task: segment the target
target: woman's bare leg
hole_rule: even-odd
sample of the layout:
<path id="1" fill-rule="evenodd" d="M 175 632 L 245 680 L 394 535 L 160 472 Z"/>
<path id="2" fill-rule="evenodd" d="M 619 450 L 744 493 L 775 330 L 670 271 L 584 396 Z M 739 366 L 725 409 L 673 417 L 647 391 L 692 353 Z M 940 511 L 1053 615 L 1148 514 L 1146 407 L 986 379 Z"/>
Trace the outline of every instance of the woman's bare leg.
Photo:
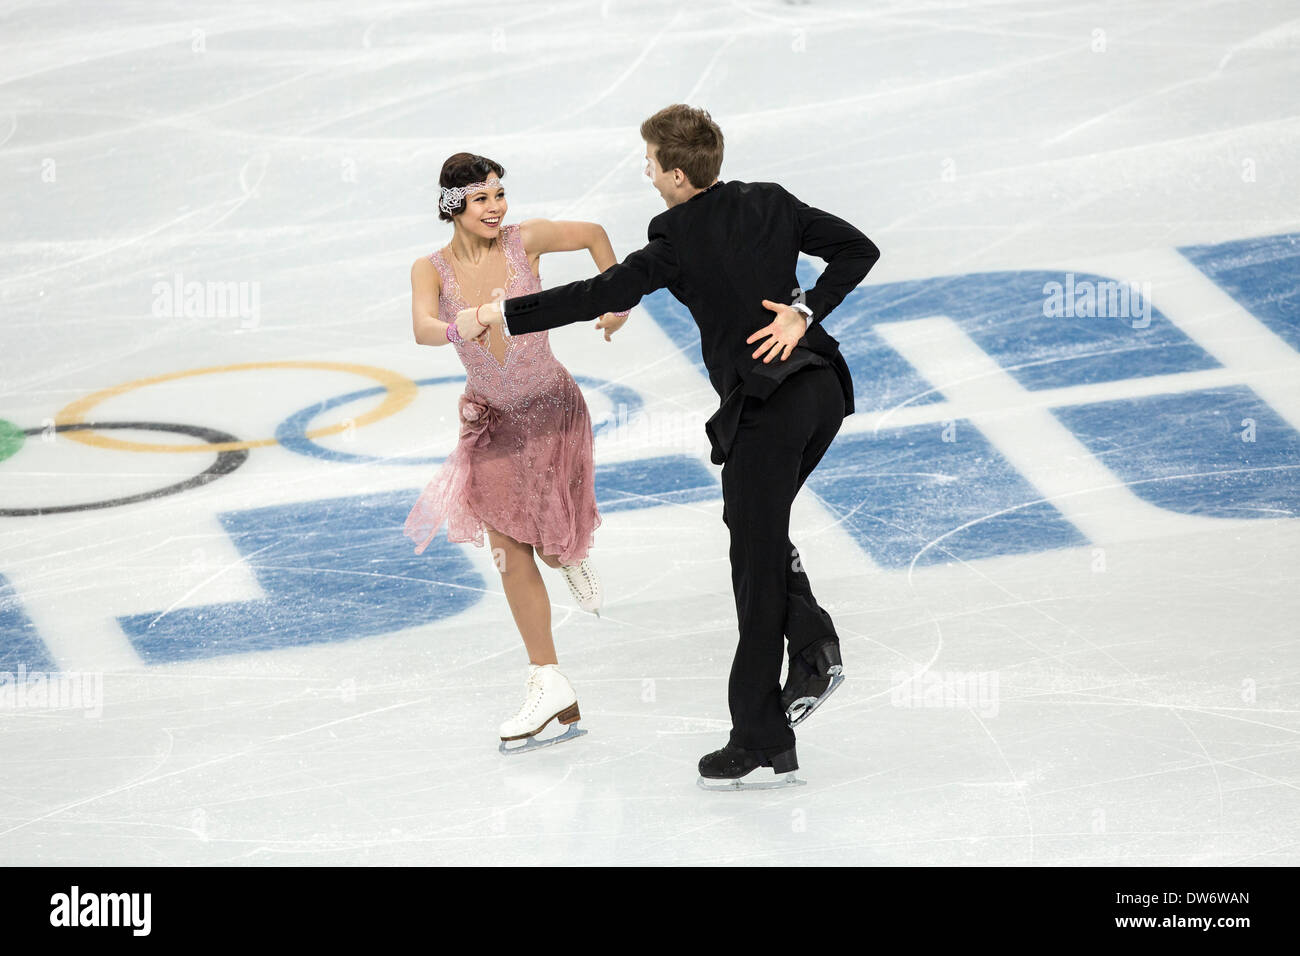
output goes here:
<path id="1" fill-rule="evenodd" d="M 518 541 L 489 528 L 488 533 L 495 560 L 502 577 L 504 590 L 516 624 L 525 645 L 531 663 L 539 665 L 556 664 L 557 660 L 551 628 L 551 605 L 543 580 L 534 560 L 533 546 Z"/>
<path id="2" fill-rule="evenodd" d="M 535 554 L 546 564 L 551 568 L 557 569 L 562 566 L 559 557 L 544 554 L 538 549 Z"/>

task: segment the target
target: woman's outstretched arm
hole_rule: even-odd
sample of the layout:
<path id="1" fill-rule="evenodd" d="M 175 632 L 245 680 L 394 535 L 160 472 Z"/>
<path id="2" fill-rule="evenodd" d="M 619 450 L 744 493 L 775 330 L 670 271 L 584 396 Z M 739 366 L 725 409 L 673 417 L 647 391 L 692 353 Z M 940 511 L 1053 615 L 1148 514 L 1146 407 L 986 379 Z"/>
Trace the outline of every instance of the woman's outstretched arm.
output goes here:
<path id="1" fill-rule="evenodd" d="M 526 249 L 531 253 L 537 255 L 553 252 L 589 250 L 598 269 L 601 273 L 617 262 L 611 244 L 603 227 L 596 223 L 576 221 L 557 221 L 535 218 L 520 222 L 520 237 Z"/>
<path id="2" fill-rule="evenodd" d="M 546 252 L 588 250 L 598 271 L 602 273 L 619 263 L 604 228 L 596 223 L 576 221 L 554 221 L 543 219 L 530 219 L 520 223 L 521 239 L 526 249 L 539 255 Z M 604 331 L 606 341 L 611 341 L 611 336 L 627 321 L 627 315 L 609 312 L 600 316 L 594 327 Z"/>

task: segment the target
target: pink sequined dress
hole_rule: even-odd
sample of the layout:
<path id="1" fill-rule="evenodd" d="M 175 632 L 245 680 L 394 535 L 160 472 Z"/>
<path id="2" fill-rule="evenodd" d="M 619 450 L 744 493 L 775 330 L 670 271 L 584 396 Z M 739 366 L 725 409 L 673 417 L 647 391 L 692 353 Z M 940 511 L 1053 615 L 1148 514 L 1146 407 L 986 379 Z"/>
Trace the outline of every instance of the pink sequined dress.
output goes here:
<path id="1" fill-rule="evenodd" d="M 577 383 L 551 352 L 547 331 L 512 336 L 508 340 L 503 366 L 482 341 L 452 343 L 467 373 L 466 392 L 459 398 L 460 438 L 454 450 L 424 490 L 406 519 L 404 531 L 421 554 L 446 522 L 449 541 L 484 544 L 485 525 L 571 565 L 586 557 L 601 520 L 596 507 L 593 479 L 592 426 L 588 409 Z M 508 265 L 507 298 L 541 290 L 540 280 L 531 270 L 517 223 L 502 227 L 500 238 Z M 439 250 L 429 256 L 440 276 L 439 317 L 449 324 L 465 306 L 453 270 Z"/>

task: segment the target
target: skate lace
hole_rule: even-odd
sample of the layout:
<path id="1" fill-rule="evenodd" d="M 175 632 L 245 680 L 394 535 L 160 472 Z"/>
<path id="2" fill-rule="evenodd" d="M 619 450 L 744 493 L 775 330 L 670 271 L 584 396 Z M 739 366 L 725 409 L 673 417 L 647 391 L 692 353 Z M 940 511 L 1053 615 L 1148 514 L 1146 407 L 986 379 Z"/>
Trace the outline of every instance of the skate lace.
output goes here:
<path id="1" fill-rule="evenodd" d="M 541 702 L 544 690 L 540 669 L 527 677 L 525 698 L 514 718 L 521 719 L 532 715 Z"/>
<path id="2" fill-rule="evenodd" d="M 576 590 L 582 591 L 585 597 L 590 597 L 594 595 L 594 581 L 586 560 L 578 564 L 564 567 L 566 577 L 571 586 Z"/>

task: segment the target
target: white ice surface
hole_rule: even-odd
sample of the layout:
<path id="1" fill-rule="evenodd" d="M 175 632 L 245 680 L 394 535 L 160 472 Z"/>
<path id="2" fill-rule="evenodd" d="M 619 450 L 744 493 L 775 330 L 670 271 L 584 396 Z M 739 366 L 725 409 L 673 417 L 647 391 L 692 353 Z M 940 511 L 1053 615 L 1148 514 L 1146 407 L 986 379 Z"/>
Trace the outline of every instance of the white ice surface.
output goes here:
<path id="1" fill-rule="evenodd" d="M 1295 864 L 1300 861 L 1300 757 L 1295 632 L 1300 522 L 1153 516 L 1133 496 L 1097 491 L 1088 471 L 1039 475 L 1094 542 L 1085 547 L 897 570 L 878 567 L 813 494 L 797 501 L 791 535 L 842 635 L 849 680 L 799 733 L 802 789 L 715 795 L 695 788 L 695 761 L 727 737 L 726 678 L 736 629 L 720 500 L 610 514 L 593 550 L 609 599 L 601 621 L 579 614 L 549 571 L 561 665 L 579 690 L 587 737 L 516 760 L 496 754 L 495 725 L 518 705 L 525 657 L 487 553 L 466 547 L 489 592 L 467 613 L 430 625 L 395 619 L 385 636 L 175 664 L 143 665 L 115 616 L 259 597 L 259 586 L 215 520 L 218 512 L 420 486 L 430 467 L 330 464 L 273 447 L 255 449 L 241 470 L 197 491 L 118 509 L 0 520 L 0 570 L 62 669 L 104 674 L 103 713 L 0 707 L 0 864 L 425 863 Z M 661 202 L 641 175 L 640 119 L 671 101 L 707 106 L 727 133 L 723 178 L 780 181 L 803 199 L 852 219 L 885 250 L 867 284 L 1000 269 L 1161 270 L 1171 248 L 1298 230 L 1300 27 L 1293 3 L 723 2 L 379 3 L 5 5 L 0 25 L 0 418 L 33 428 L 94 390 L 183 369 L 252 362 L 350 362 L 418 378 L 458 372 L 455 356 L 411 341 L 408 266 L 450 235 L 432 212 L 441 160 L 464 148 L 505 164 L 513 221 L 534 216 L 601 221 L 621 256 L 640 245 Z M 187 379 L 108 398 L 104 418 L 205 423 L 245 438 L 266 436 L 293 410 L 371 383 L 342 372 L 275 369 Z M 5 506 L 126 494 L 192 475 L 195 456 L 135 453 L 33 439 L 0 469 Z M 551 334 L 556 353 L 575 374 L 618 379 L 662 414 L 709 408 L 716 398 L 684 349 L 639 310 L 611 345 L 580 325 Z M 894 347 L 950 379 L 966 412 L 1059 449 L 1066 440 L 997 376 L 969 384 L 962 351 L 941 323 L 897 330 Z M 454 385 L 329 446 L 374 454 L 436 453 L 450 441 Z M 174 276 L 259 284 L 261 320 L 154 318 L 154 285 Z M 922 670 L 999 674 L 998 710 L 897 706 L 898 673 Z M 1220 339 L 1283 419 L 1300 426 L 1295 353 L 1265 347 L 1253 326 Z M 547 286 L 591 274 L 585 254 L 544 259 Z M 1195 296 L 1167 305 L 1185 331 L 1197 325 Z M 668 452 L 708 459 L 699 428 Z M 898 424 L 942 419 L 923 407 L 900 410 Z M 601 442 L 598 463 L 634 455 Z M 880 419 L 849 419 L 846 434 Z"/>

